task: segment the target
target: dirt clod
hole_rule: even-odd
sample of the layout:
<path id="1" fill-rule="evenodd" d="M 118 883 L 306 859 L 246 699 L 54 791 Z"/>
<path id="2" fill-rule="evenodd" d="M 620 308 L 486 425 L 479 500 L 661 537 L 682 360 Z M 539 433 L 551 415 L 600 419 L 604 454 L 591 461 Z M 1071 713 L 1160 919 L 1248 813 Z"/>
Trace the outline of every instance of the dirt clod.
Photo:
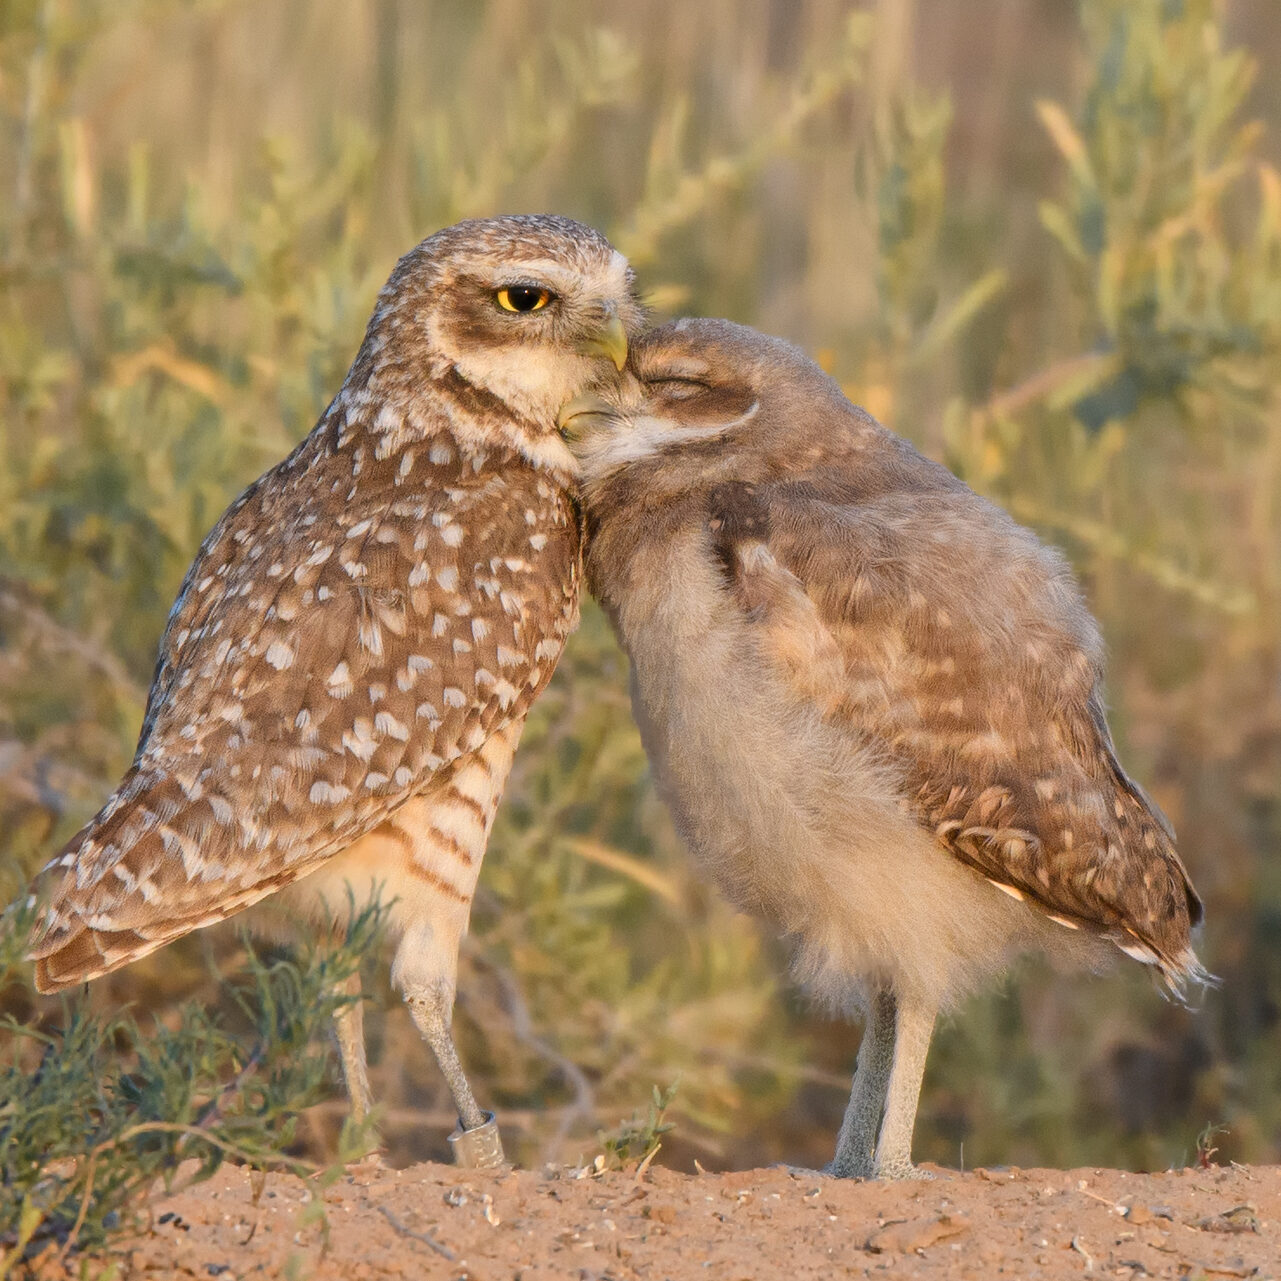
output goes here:
<path id="1" fill-rule="evenodd" d="M 889 1224 L 869 1237 L 866 1248 L 871 1252 L 895 1251 L 903 1253 L 914 1253 L 934 1245 L 941 1241 L 961 1235 L 970 1229 L 968 1217 L 961 1215 L 944 1214 L 937 1216 Z"/>
<path id="2" fill-rule="evenodd" d="M 1258 1233 L 1260 1229 L 1253 1205 L 1240 1205 L 1212 1216 L 1204 1216 L 1192 1222 L 1190 1226 L 1203 1231 L 1232 1234 L 1239 1233 Z"/>

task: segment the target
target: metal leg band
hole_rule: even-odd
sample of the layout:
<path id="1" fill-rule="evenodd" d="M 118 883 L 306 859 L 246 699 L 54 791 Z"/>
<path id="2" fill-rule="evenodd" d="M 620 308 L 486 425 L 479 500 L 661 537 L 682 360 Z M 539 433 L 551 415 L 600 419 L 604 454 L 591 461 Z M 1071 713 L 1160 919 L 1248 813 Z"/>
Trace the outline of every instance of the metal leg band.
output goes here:
<path id="1" fill-rule="evenodd" d="M 463 1128 L 461 1122 L 449 1138 L 455 1164 L 463 1168 L 478 1169 L 490 1169 L 503 1166 L 506 1162 L 501 1138 L 494 1114 L 490 1112 L 485 1114 L 483 1125 L 469 1130 Z"/>

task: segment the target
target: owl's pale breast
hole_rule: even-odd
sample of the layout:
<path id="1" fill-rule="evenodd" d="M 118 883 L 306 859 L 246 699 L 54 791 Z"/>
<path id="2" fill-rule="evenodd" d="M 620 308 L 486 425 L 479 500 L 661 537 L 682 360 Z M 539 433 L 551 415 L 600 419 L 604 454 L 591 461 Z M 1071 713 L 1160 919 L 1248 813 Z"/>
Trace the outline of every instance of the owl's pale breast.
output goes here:
<path id="1" fill-rule="evenodd" d="M 632 576 L 615 615 L 620 637 L 633 665 L 633 705 L 648 754 L 683 835 L 731 900 L 788 928 L 829 895 L 812 856 L 838 833 L 825 830 L 824 795 L 842 795 L 865 809 L 864 832 L 873 813 L 883 813 L 906 836 L 914 827 L 898 810 L 884 775 L 861 766 L 827 726 L 778 681 L 759 650 L 759 639 L 726 593 L 704 530 L 696 526 L 638 547 Z M 858 832 L 845 829 L 839 836 L 856 848 Z"/>

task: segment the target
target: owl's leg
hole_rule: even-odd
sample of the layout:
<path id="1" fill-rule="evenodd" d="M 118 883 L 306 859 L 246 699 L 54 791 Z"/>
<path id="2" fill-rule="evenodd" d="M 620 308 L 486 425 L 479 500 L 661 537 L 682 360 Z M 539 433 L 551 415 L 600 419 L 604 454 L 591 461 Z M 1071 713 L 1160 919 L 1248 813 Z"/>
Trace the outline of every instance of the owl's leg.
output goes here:
<path id="1" fill-rule="evenodd" d="M 364 1122 L 372 1107 L 372 1097 L 368 1080 L 366 1050 L 363 1029 L 363 1011 L 360 974 L 356 971 L 339 989 L 354 1000 L 340 1009 L 335 1016 L 335 1028 L 344 1080 L 350 1102 L 352 1119 L 357 1123 Z"/>
<path id="2" fill-rule="evenodd" d="M 452 994 L 441 982 L 415 992 L 407 987 L 404 996 L 413 1020 L 432 1051 L 447 1082 L 463 1129 L 477 1129 L 485 1123 L 485 1115 L 478 1106 L 461 1064 L 451 1033 Z"/>
<path id="3" fill-rule="evenodd" d="M 874 1174 L 874 1151 L 894 1061 L 896 1014 L 896 1003 L 893 993 L 887 990 L 874 991 L 869 1003 L 849 1101 L 838 1138 L 835 1156 L 824 1172 L 836 1177 L 867 1178 Z"/>
<path id="4" fill-rule="evenodd" d="M 506 1163 L 495 1118 L 480 1109 L 464 1072 L 451 1032 L 453 988 L 440 981 L 421 986 L 405 983 L 404 998 L 416 1025 L 431 1049 L 447 1082 L 459 1117 L 459 1128 L 450 1139 L 457 1164 L 475 1168 L 493 1168 Z"/>
<path id="5" fill-rule="evenodd" d="M 882 1179 L 926 1178 L 911 1163 L 911 1143 L 923 1074 L 937 1011 L 931 1003 L 901 1000 L 897 1004 L 893 1059 L 886 1096 L 885 1111 L 874 1161 L 876 1177 Z"/>
<path id="6" fill-rule="evenodd" d="M 469 901 L 455 902 L 439 896 L 430 903 L 431 919 L 420 919 L 405 930 L 392 965 L 392 983 L 400 989 L 415 1024 L 434 1055 L 449 1088 L 459 1119 L 459 1128 L 449 1137 L 456 1164 L 472 1168 L 493 1168 L 505 1163 L 501 1140 L 493 1115 L 480 1110 L 464 1071 L 451 1032 L 460 940 L 466 929 Z"/>

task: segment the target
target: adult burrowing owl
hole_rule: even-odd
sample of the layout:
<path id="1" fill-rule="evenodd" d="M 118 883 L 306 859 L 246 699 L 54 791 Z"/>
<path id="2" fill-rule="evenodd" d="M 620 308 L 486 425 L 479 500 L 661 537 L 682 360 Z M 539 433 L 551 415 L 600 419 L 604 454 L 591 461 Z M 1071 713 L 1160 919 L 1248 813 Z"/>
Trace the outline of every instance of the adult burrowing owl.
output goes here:
<path id="1" fill-rule="evenodd" d="M 522 216 L 465 222 L 435 234 L 403 258 L 385 286 L 344 386 L 304 442 L 233 503 L 199 550 L 169 618 L 134 763 L 104 808 L 45 870 L 55 877 L 35 955 L 37 985 L 47 993 L 100 975 L 271 895 L 275 918 L 342 923 L 350 896 L 360 904 L 375 890 L 396 901 L 389 920 L 399 942 L 391 972 L 448 1080 L 464 1131 L 485 1127 L 489 1161 L 502 1159 L 495 1129 L 476 1105 L 449 1034 L 458 955 L 485 845 L 527 711 L 548 681 L 577 618 L 581 532 L 568 490 L 575 462 L 556 431 L 556 408 L 605 373 L 616 378 L 641 315 L 627 262 L 598 232 L 565 218 Z M 354 1111 L 369 1107 L 358 1005 L 338 1028 Z"/>
<path id="2" fill-rule="evenodd" d="M 798 977 L 817 995 L 867 1017 L 852 1093 L 830 1173 L 906 1177 L 920 1082 L 936 1014 L 1024 949 L 1042 947 L 1066 960 L 1097 965 L 1117 948 L 1155 967 L 1173 990 L 1204 975 L 1189 942 L 1202 910 L 1163 818 L 1118 764 L 1103 713 L 1099 635 L 1061 556 L 846 400 L 833 380 L 791 346 L 730 323 L 684 321 L 649 334 L 632 352 L 637 376 L 606 397 L 580 397 L 561 414 L 580 456 L 587 529 L 586 573 L 631 659 L 634 707 L 654 770 L 687 841 L 733 901 L 775 923 L 794 942 Z"/>

